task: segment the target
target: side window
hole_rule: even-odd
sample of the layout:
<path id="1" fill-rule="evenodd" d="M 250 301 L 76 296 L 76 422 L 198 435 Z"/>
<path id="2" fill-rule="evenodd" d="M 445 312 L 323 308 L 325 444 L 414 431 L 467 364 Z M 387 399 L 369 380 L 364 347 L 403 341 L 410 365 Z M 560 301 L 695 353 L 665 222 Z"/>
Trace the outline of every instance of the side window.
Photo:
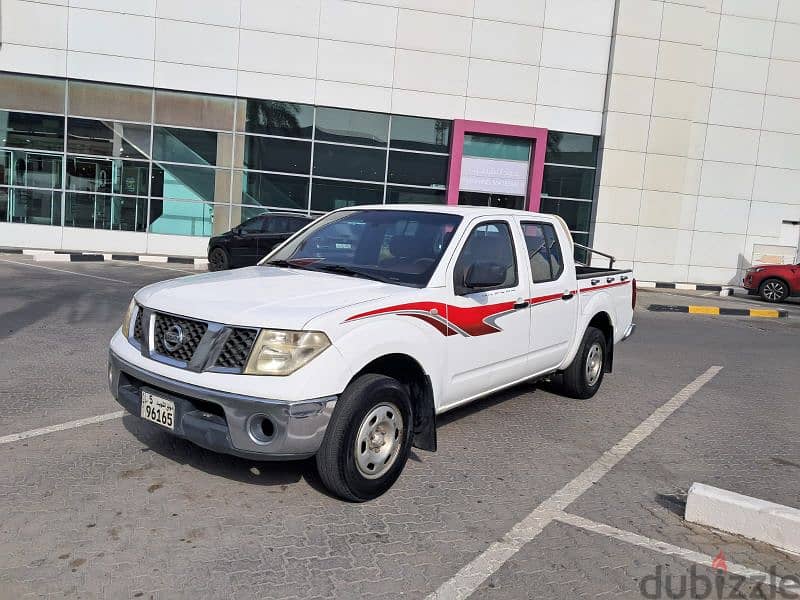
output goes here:
<path id="1" fill-rule="evenodd" d="M 265 217 L 259 216 L 246 221 L 240 226 L 240 230 L 244 232 L 252 234 L 255 233 L 261 233 L 264 223 Z"/>
<path id="2" fill-rule="evenodd" d="M 555 229 L 551 224 L 543 223 L 523 223 L 522 225 L 531 267 L 533 283 L 542 283 L 558 279 L 562 274 L 564 267 L 562 252 Z"/>
<path id="3" fill-rule="evenodd" d="M 454 268 L 454 287 L 457 294 L 467 293 L 468 289 L 464 285 L 464 280 L 468 270 L 472 265 L 480 263 L 496 265 L 500 269 L 505 271 L 505 282 L 491 289 L 502 289 L 516 286 L 518 282 L 516 261 L 514 248 L 510 229 L 508 224 L 504 222 L 492 222 L 479 224 L 471 232 L 463 248 Z"/>
<path id="4" fill-rule="evenodd" d="M 296 232 L 303 228 L 303 227 L 309 223 L 309 221 L 304 219 L 295 217 L 291 217 L 289 220 L 289 228 L 292 233 Z"/>
<path id="5" fill-rule="evenodd" d="M 270 216 L 267 221 L 267 225 L 265 231 L 266 233 L 275 234 L 286 233 L 290 232 L 288 221 L 288 217 L 284 216 Z"/>

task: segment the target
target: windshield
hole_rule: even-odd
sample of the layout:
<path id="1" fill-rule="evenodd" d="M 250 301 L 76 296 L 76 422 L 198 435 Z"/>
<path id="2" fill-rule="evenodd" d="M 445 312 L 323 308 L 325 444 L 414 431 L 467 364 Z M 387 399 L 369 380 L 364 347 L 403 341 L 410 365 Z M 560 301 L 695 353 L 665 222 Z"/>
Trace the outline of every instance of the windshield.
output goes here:
<path id="1" fill-rule="evenodd" d="M 299 236 L 292 239 L 284 246 L 268 257 L 260 264 L 332 272 L 348 276 L 360 277 L 421 288 L 427 284 L 461 219 L 458 215 L 414 211 L 365 209 L 332 213 L 320 219 Z"/>

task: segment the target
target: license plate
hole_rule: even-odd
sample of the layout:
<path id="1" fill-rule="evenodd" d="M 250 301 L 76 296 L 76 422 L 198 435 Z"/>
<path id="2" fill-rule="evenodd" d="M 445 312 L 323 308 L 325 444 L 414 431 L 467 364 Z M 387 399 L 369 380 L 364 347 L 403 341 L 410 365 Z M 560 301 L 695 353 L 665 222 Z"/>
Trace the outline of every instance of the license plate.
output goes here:
<path id="1" fill-rule="evenodd" d="M 146 391 L 141 391 L 141 417 L 147 420 L 158 424 L 171 430 L 174 430 L 174 423 L 175 407 L 174 402 L 158 396 Z"/>

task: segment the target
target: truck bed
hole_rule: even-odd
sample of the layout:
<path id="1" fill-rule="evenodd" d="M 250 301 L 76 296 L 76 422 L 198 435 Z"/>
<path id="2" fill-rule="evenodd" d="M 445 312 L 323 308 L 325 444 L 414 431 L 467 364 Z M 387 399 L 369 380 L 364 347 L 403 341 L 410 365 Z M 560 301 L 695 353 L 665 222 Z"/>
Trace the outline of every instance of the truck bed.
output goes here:
<path id="1" fill-rule="evenodd" d="M 587 279 L 595 277 L 613 276 L 632 272 L 632 269 L 612 269 L 601 267 L 595 267 L 579 265 L 576 265 L 577 280 Z"/>

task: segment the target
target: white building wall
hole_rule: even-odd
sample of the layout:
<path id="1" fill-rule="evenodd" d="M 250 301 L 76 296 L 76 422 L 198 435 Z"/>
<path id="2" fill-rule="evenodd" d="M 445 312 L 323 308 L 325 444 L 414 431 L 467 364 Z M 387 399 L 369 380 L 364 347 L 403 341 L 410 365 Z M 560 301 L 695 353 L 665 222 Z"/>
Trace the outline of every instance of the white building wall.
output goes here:
<path id="1" fill-rule="evenodd" d="M 463 118 L 537 126 L 596 135 L 600 134 L 614 0 L 377 0 L 373 2 L 338 0 L 47 0 L 2 0 L 2 47 L 0 51 L 0 70 L 325 105 L 444 118 Z"/>
<path id="2" fill-rule="evenodd" d="M 620 0 L 614 49 L 597 212 L 595 245 L 608 248 L 633 267 L 639 279 L 720 283 L 736 283 L 754 260 L 754 246 L 786 244 L 784 220 L 800 221 L 800 196 L 795 192 L 800 181 L 800 35 L 800 17 L 795 0 L 722 0 L 667 2 L 655 0 Z"/>

